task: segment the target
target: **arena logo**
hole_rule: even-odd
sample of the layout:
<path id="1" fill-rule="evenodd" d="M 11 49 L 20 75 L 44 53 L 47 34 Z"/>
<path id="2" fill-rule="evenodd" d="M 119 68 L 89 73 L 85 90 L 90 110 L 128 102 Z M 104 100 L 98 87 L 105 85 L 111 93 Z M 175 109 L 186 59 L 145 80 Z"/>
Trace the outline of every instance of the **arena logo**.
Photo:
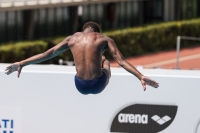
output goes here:
<path id="1" fill-rule="evenodd" d="M 161 118 L 157 115 L 155 115 L 150 118 L 159 124 L 162 125 L 171 120 L 172 119 L 168 116 L 167 115 Z"/>
<path id="2" fill-rule="evenodd" d="M 126 114 L 120 113 L 118 116 L 118 122 L 121 123 L 133 123 L 144 124 L 148 124 L 148 115 L 143 115 L 137 114 L 133 115 L 135 114 Z"/>
<path id="3" fill-rule="evenodd" d="M 161 131 L 167 128 L 173 121 L 176 115 L 177 111 L 177 106 L 165 105 L 151 105 L 135 104 L 137 105 L 132 105 L 121 110 L 115 117 L 112 123 L 110 131 L 113 132 L 125 132 L 130 133 L 134 132 L 141 133 L 156 133 Z"/>

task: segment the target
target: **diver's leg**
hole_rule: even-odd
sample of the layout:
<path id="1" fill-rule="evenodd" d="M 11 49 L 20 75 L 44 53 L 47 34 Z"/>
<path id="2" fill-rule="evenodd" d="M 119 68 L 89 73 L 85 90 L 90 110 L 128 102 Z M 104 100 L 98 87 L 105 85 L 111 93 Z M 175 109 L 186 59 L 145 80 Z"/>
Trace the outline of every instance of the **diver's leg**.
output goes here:
<path id="1" fill-rule="evenodd" d="M 106 87 L 109 82 L 109 80 L 111 76 L 110 66 L 110 62 L 105 58 L 106 57 L 102 55 L 102 70 L 106 75 L 107 78 L 106 83 Z"/>

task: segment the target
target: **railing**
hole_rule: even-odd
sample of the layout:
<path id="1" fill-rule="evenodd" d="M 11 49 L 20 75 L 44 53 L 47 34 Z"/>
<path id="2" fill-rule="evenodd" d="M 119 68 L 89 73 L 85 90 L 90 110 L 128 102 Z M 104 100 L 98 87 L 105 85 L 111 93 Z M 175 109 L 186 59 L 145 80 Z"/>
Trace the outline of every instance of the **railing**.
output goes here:
<path id="1" fill-rule="evenodd" d="M 180 36 L 177 36 L 177 41 L 176 54 L 176 69 L 180 68 L 179 67 L 179 55 L 180 51 L 181 39 L 183 40 L 187 40 L 200 41 L 200 38 L 196 37 Z"/>
<path id="2" fill-rule="evenodd" d="M 10 10 L 23 9 L 40 8 L 44 7 L 45 5 L 46 7 L 51 6 L 49 7 L 55 6 L 72 5 L 88 4 L 97 3 L 106 3 L 110 2 L 127 1 L 134 1 L 132 0 L 0 0 L 0 10 Z"/>
<path id="3" fill-rule="evenodd" d="M 27 6 L 42 5 L 52 4 L 63 3 L 79 2 L 87 2 L 92 0 L 2 0 L 0 3 L 0 7 L 3 8 L 14 7 Z"/>
<path id="4" fill-rule="evenodd" d="M 34 5 L 38 5 L 51 4 L 62 3 L 75 2 L 79 2 L 90 1 L 88 0 L 2 0 L 0 3 L 2 8 L 10 7 L 13 6 L 17 6 L 15 7 L 20 6 L 24 6 L 28 5 L 29 6 Z"/>

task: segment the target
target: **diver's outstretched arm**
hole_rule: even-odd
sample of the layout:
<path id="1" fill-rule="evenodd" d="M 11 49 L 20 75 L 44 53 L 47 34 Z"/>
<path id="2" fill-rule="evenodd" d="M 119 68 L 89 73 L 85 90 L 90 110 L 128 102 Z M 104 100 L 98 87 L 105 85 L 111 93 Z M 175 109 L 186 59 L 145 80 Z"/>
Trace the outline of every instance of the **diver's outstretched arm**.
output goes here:
<path id="1" fill-rule="evenodd" d="M 30 64 L 36 64 L 52 58 L 60 54 L 70 48 L 68 46 L 69 39 L 70 41 L 70 36 L 68 37 L 58 44 L 45 52 L 40 54 L 38 54 L 27 59 L 23 60 L 19 62 L 14 63 L 7 67 L 6 67 L 5 71 L 7 71 L 4 73 L 8 75 L 15 71 L 18 71 L 18 77 L 19 77 L 21 70 L 24 66 L 26 66 Z"/>
<path id="2" fill-rule="evenodd" d="M 108 38 L 108 48 L 110 52 L 113 57 L 121 67 L 122 67 L 126 70 L 134 75 L 140 80 L 144 90 L 146 90 L 146 85 L 149 85 L 155 88 L 156 88 L 160 85 L 157 82 L 145 76 L 138 71 L 135 67 L 125 60 L 125 59 L 117 47 L 114 41 L 110 38 Z"/>

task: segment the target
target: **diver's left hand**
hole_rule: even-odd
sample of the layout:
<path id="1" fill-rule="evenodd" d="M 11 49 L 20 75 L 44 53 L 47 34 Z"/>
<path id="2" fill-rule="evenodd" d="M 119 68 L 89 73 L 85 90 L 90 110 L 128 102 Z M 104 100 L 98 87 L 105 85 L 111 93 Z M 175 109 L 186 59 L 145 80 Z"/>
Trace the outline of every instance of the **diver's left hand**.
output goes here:
<path id="1" fill-rule="evenodd" d="M 141 81 L 141 83 L 145 92 L 146 88 L 146 85 L 153 86 L 151 87 L 158 88 L 159 87 L 159 83 L 158 83 L 155 81 L 146 76 L 142 76 Z"/>

